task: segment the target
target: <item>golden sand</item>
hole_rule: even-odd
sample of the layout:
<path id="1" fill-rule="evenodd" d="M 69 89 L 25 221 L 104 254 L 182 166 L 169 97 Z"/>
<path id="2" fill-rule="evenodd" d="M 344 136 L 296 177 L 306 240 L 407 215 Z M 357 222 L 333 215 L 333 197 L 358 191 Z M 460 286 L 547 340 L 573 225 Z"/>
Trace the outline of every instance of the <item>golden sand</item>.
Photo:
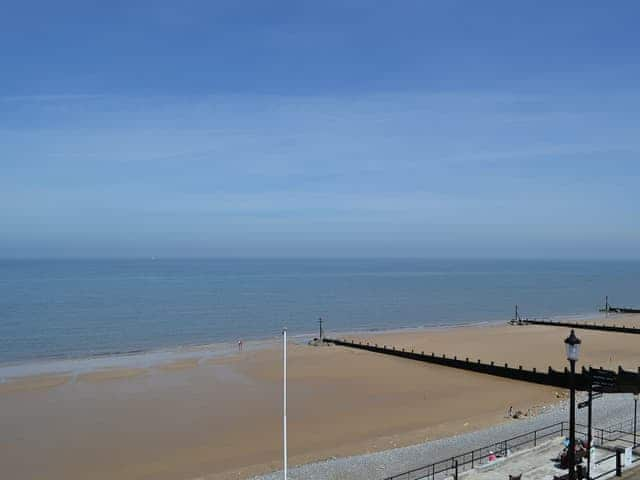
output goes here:
<path id="1" fill-rule="evenodd" d="M 168 363 L 159 365 L 157 369 L 165 371 L 172 371 L 185 369 L 197 367 L 199 363 L 199 358 L 190 358 L 188 359 L 180 360 L 173 362 Z"/>
<path id="2" fill-rule="evenodd" d="M 128 379 L 149 373 L 149 369 L 137 368 L 113 368 L 115 369 L 96 370 L 98 371 L 78 375 L 77 380 L 79 382 L 102 382 L 107 381 Z"/>
<path id="3" fill-rule="evenodd" d="M 11 393 L 45 389 L 57 387 L 64 384 L 69 381 L 70 377 L 69 375 L 33 375 L 14 379 L 10 379 L 5 383 L 0 384 L 0 395 Z"/>
<path id="4" fill-rule="evenodd" d="M 281 456 L 281 350 L 273 348 L 202 362 L 181 362 L 144 371 L 129 369 L 126 374 L 98 372 L 76 383 L 63 383 L 48 389 L 0 390 L 1 434 L 0 462 L 8 478 L 87 479 L 238 479 L 280 468 Z M 340 347 L 312 347 L 291 344 L 289 352 L 289 452 L 291 465 L 331 457 L 377 451 L 476 429 L 498 422 L 517 421 L 504 418 L 509 406 L 525 411 L 556 402 L 556 389 Z M 414 349 L 529 367 L 565 367 L 563 340 L 569 330 L 552 327 L 487 326 L 358 336 L 354 338 Z M 636 368 L 640 362 L 637 336 L 578 330 L 583 342 L 583 361 L 594 366 Z"/>

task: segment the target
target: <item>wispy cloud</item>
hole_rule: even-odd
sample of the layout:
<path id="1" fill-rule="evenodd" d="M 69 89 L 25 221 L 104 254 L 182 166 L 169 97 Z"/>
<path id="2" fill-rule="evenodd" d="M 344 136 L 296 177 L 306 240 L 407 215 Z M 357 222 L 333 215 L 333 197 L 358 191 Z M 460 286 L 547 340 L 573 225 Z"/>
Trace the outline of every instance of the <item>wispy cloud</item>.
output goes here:
<path id="1" fill-rule="evenodd" d="M 627 228 L 640 199 L 634 185 L 640 167 L 635 160 L 640 149 L 636 119 L 629 119 L 627 107 L 640 101 L 638 95 L 630 95 L 624 104 L 619 97 L 599 97 L 599 107 L 594 109 L 588 98 L 455 92 L 440 94 L 386 94 L 350 98 L 259 96 L 219 97 L 215 96 L 138 98 L 117 96 L 56 96 L 36 101 L 15 98 L 11 102 L 15 115 L 0 121 L 2 167 L 0 220 L 12 227 L 12 235 L 56 227 L 71 235 L 87 227 L 111 239 L 122 227 L 154 241 L 151 236 L 174 228 L 197 235 L 203 243 L 227 244 L 245 231 L 274 236 L 281 230 L 284 245 L 304 234 L 330 232 L 367 242 L 388 237 L 391 231 L 412 238 L 410 254 L 423 254 L 419 240 L 436 249 L 429 236 L 437 234 L 442 249 L 446 237 L 463 236 L 472 250 L 474 235 L 501 246 L 517 240 L 525 251 L 527 238 L 548 242 L 561 232 L 566 239 L 597 235 L 604 217 L 634 239 L 637 234 Z"/>

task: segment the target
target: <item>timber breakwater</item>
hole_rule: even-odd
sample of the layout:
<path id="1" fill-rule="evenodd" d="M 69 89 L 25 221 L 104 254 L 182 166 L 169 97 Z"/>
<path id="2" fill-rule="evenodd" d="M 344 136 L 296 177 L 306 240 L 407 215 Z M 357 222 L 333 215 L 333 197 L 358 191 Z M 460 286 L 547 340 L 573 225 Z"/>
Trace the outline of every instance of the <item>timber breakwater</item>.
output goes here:
<path id="1" fill-rule="evenodd" d="M 613 325 L 589 323 L 568 322 L 539 320 L 532 320 L 527 319 L 523 320 L 519 320 L 516 324 L 525 325 L 535 325 L 546 326 L 563 327 L 576 329 L 593 330 L 615 333 L 640 334 L 640 328 L 632 327 L 628 327 L 624 325 Z"/>
<path id="2" fill-rule="evenodd" d="M 453 368 L 505 378 L 561 388 L 570 388 L 570 373 L 568 369 L 562 370 L 556 370 L 549 366 L 547 370 L 527 369 L 520 365 L 516 368 L 511 366 L 507 363 L 499 365 L 492 361 L 488 363 L 477 360 L 464 359 L 443 354 L 437 355 L 433 353 L 418 352 L 392 346 L 373 344 L 369 342 L 358 342 L 342 339 L 323 338 L 324 342 L 340 346 L 368 351 Z M 576 389 L 584 391 L 591 390 L 608 393 L 640 393 L 640 368 L 636 371 L 628 371 L 619 366 L 617 371 L 600 368 L 582 368 L 582 372 L 576 373 L 575 382 Z"/>
<path id="3" fill-rule="evenodd" d="M 628 307 L 617 307 L 609 304 L 608 297 L 607 295 L 605 298 L 605 306 L 599 309 L 600 312 L 607 313 L 620 313 L 627 314 L 640 313 L 640 309 L 636 308 Z"/>

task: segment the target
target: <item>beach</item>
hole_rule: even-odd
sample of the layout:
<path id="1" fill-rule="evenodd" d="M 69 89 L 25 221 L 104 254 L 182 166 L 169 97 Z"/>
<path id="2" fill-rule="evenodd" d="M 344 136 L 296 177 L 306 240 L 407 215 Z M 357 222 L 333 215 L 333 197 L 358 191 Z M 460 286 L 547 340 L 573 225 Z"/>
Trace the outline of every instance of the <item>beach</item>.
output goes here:
<path id="1" fill-rule="evenodd" d="M 640 97 L 637 29 L 640 2 L 363 2 L 229 1 L 63 2 L 5 2 L 0 19 L 3 69 L 0 86 L 0 480 L 417 480 L 558 479 L 586 457 L 588 466 L 610 456 L 586 476 L 605 479 L 605 464 L 640 465 L 640 136 Z"/>
<path id="2" fill-rule="evenodd" d="M 204 478 L 214 480 L 248 478 L 281 468 L 282 351 L 276 339 L 244 351 L 217 356 L 200 349 L 191 355 L 145 365 L 123 364 L 81 373 L 59 372 L 6 379 L 0 385 L 1 441 L 0 461 L 8 478 L 24 479 L 187 479 Z M 494 424 L 520 422 L 505 416 L 510 407 L 536 417 L 565 398 L 557 389 L 335 346 L 312 347 L 300 342 L 289 343 L 289 457 L 292 466 L 320 460 L 387 450 L 478 430 Z M 501 324 L 389 332 L 327 335 L 369 341 L 430 352 L 538 368 L 565 368 L 563 340 L 569 331 L 565 328 Z M 584 344 L 580 365 L 636 369 L 640 363 L 636 335 L 577 330 Z M 610 317 L 606 321 L 640 326 L 638 316 Z"/>

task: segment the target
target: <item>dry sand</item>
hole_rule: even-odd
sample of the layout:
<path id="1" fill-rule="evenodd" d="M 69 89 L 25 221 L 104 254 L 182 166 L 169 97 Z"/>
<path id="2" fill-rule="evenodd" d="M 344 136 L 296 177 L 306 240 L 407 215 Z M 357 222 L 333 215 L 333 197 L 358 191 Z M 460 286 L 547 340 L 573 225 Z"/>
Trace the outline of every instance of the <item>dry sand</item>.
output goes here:
<path id="1" fill-rule="evenodd" d="M 78 377 L 77 382 L 33 379 L 37 388 L 26 388 L 29 379 L 0 385 L 0 462 L 7 479 L 193 479 L 236 479 L 280 468 L 281 454 L 281 352 L 277 349 L 265 349 L 202 362 L 189 361 L 147 369 L 101 372 Z M 508 406 L 524 410 L 557 401 L 554 389 L 345 348 L 291 345 L 289 361 L 289 451 L 292 464 L 401 446 L 478 428 L 505 420 Z M 565 367 L 562 340 L 568 333 L 566 329 L 550 327 L 485 326 L 437 330 L 350 336 L 380 343 L 529 367 Z M 635 369 L 640 363 L 638 336 L 581 331 L 585 363 L 608 367 L 620 364 Z"/>

